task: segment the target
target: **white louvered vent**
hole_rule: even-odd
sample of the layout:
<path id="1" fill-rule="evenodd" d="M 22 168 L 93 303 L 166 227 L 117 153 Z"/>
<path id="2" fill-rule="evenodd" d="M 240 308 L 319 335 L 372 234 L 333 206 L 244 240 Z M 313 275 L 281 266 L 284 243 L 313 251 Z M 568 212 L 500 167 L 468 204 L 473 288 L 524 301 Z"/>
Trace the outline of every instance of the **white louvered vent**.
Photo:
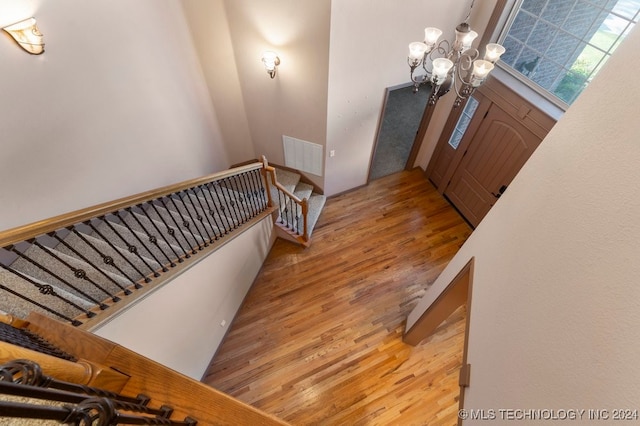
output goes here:
<path id="1" fill-rule="evenodd" d="M 283 142 L 285 158 L 285 166 L 304 172 L 319 176 L 323 175 L 322 167 L 323 165 L 323 146 L 321 145 L 283 135 Z"/>

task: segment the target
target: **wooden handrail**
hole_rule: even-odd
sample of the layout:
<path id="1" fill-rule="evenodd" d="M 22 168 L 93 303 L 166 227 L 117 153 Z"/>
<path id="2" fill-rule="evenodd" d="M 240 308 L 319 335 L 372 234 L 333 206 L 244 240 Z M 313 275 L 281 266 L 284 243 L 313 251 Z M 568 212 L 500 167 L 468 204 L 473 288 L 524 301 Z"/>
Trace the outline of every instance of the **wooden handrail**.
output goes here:
<path id="1" fill-rule="evenodd" d="M 262 168 L 262 163 L 258 162 L 205 176 L 170 185 L 89 207 L 10 229 L 0 232 L 0 248 L 23 241 L 38 235 L 44 234 L 88 220 L 108 214 L 123 208 L 129 207 L 199 185 L 232 176 L 241 173 Z"/>
<path id="2" fill-rule="evenodd" d="M 276 180 L 276 169 L 268 164 L 268 162 L 265 156 L 262 156 L 263 170 L 270 175 L 271 183 L 267 181 L 267 185 L 272 184 L 290 198 L 297 204 L 301 206 L 301 210 L 303 218 L 303 225 L 304 229 L 302 239 L 304 242 L 308 242 L 309 238 L 308 231 L 308 199 L 301 199 L 290 192 Z M 270 206 L 272 202 L 270 192 L 267 190 L 269 199 Z"/>

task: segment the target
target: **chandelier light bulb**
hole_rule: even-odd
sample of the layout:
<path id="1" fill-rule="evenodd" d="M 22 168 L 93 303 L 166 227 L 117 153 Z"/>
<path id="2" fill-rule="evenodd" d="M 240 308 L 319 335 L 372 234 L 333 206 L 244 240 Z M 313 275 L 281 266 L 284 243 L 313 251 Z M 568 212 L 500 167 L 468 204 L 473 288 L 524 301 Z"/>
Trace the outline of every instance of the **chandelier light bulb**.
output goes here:
<path id="1" fill-rule="evenodd" d="M 425 43 L 417 42 L 413 42 L 409 44 L 409 54 L 408 58 L 411 64 L 415 65 L 419 65 L 428 49 L 428 47 Z"/>
<path id="2" fill-rule="evenodd" d="M 489 43 L 486 47 L 486 51 L 484 56 L 484 60 L 488 61 L 494 64 L 506 50 L 502 45 L 495 43 Z"/>
<path id="3" fill-rule="evenodd" d="M 434 27 L 428 27 L 424 29 L 425 33 L 425 36 L 424 43 L 431 48 L 437 43 L 439 38 L 442 34 L 442 30 L 439 29 Z"/>
<path id="4" fill-rule="evenodd" d="M 437 85 L 441 84 L 445 81 L 450 70 L 453 66 L 453 62 L 446 58 L 438 58 L 433 61 L 433 78 L 432 82 Z"/>

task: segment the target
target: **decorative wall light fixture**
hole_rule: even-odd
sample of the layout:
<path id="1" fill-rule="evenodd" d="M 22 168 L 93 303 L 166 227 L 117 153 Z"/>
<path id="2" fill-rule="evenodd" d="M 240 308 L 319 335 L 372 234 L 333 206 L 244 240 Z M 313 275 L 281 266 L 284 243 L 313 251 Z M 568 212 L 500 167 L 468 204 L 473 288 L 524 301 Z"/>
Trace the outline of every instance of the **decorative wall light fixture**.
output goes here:
<path id="1" fill-rule="evenodd" d="M 280 63 L 280 59 L 276 52 L 271 51 L 267 51 L 262 54 L 262 61 L 267 72 L 272 79 L 276 76 L 277 71 L 277 67 Z"/>
<path id="2" fill-rule="evenodd" d="M 37 27 L 35 18 L 32 17 L 3 28 L 22 48 L 31 54 L 38 55 L 44 53 L 44 47 L 43 36 Z"/>
<path id="3" fill-rule="evenodd" d="M 411 79 L 414 84 L 414 92 L 417 92 L 420 86 L 428 83 L 432 84 L 432 92 L 429 99 L 429 105 L 435 105 L 438 99 L 453 87 L 457 96 L 454 107 L 459 107 L 485 80 L 496 62 L 505 51 L 503 46 L 494 43 L 486 44 L 484 59 L 478 59 L 480 51 L 470 46 L 478 34 L 472 30 L 467 22 L 470 16 L 474 1 L 472 1 L 468 16 L 455 29 L 456 36 L 454 42 L 450 43 L 446 40 L 438 41 L 443 31 L 432 27 L 425 28 L 425 37 L 424 42 L 414 42 L 409 44 L 408 64 L 410 68 Z M 415 77 L 414 72 L 420 65 L 426 74 Z M 442 57 L 434 58 L 437 54 Z"/>

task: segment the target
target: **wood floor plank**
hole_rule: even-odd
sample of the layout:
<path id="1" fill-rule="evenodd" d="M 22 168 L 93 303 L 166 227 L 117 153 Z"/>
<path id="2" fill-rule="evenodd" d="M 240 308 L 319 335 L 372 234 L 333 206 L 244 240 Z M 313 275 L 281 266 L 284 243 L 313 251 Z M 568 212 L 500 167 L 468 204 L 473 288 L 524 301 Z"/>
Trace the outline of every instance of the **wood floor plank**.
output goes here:
<path id="1" fill-rule="evenodd" d="M 436 191 L 419 170 L 384 177 L 357 190 L 329 199 L 314 231 L 312 246 L 304 249 L 283 240 L 276 242 L 235 319 L 228 334 L 202 381 L 295 425 L 456 425 L 459 393 L 458 374 L 461 363 L 466 313 L 462 307 L 439 327 L 434 336 L 414 348 L 401 340 L 407 315 L 470 234 L 471 229 L 455 210 Z"/>

